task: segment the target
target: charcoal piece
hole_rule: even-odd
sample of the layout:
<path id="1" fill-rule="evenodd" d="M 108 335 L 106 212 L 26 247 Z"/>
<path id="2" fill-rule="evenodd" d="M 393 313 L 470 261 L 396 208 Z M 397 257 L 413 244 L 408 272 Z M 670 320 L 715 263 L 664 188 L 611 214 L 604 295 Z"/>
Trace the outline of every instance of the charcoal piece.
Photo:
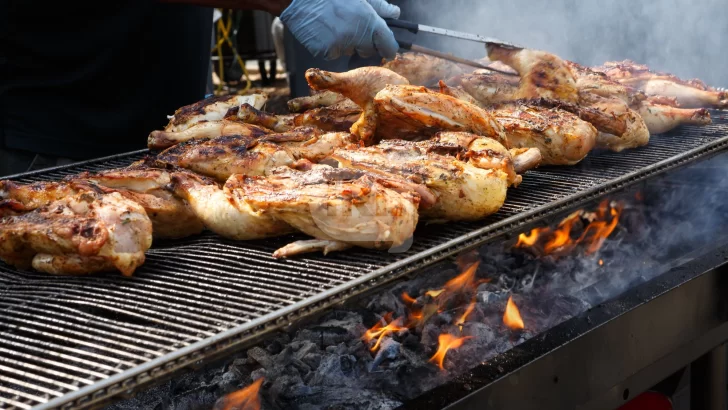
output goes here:
<path id="1" fill-rule="evenodd" d="M 261 378 L 265 378 L 267 379 L 269 378 L 267 372 L 265 368 L 260 368 L 251 372 L 250 376 L 253 381 L 257 380 Z"/>
<path id="2" fill-rule="evenodd" d="M 283 375 L 271 381 L 271 385 L 268 389 L 268 395 L 272 397 L 296 397 L 289 393 L 289 388 L 293 386 L 297 386 L 303 383 L 303 381 L 300 376 Z"/>
<path id="3" fill-rule="evenodd" d="M 462 336 L 469 336 L 473 338 L 478 344 L 489 344 L 495 339 L 496 335 L 494 330 L 489 326 L 483 323 L 475 322 L 467 322 L 463 325 L 462 332 Z"/>
<path id="4" fill-rule="evenodd" d="M 216 385 L 218 390 L 223 394 L 232 391 L 236 390 L 236 387 L 242 383 L 243 379 L 239 373 L 233 370 L 231 370 L 217 376 L 213 379 L 211 384 Z"/>
<path id="5" fill-rule="evenodd" d="M 274 339 L 270 341 L 266 347 L 266 349 L 271 355 L 275 355 L 281 352 L 284 347 L 290 342 L 290 338 L 286 333 L 277 335 Z"/>
<path id="6" fill-rule="evenodd" d="M 311 367 L 307 364 L 302 361 L 294 357 L 295 358 L 291 358 L 289 366 L 291 366 L 296 369 L 299 373 L 304 374 L 306 374 L 311 371 Z"/>
<path id="7" fill-rule="evenodd" d="M 332 354 L 324 357 L 321 362 L 320 366 L 316 370 L 309 384 L 311 386 L 352 386 L 357 384 L 357 380 L 355 379 L 356 373 L 354 364 L 356 359 L 352 356 L 341 356 Z"/>
<path id="8" fill-rule="evenodd" d="M 382 341 L 374 359 L 370 364 L 368 370 L 371 372 L 375 371 L 382 362 L 386 360 L 390 360 L 394 359 L 398 357 L 401 345 L 400 343 L 389 337 L 387 337 Z"/>
<path id="9" fill-rule="evenodd" d="M 441 332 L 440 327 L 431 323 L 427 323 L 424 327 L 421 333 L 421 342 L 423 346 L 427 349 L 431 348 L 435 348 L 438 344 L 438 339 Z"/>
<path id="10" fill-rule="evenodd" d="M 367 306 L 367 309 L 373 312 L 392 312 L 396 318 L 405 315 L 406 311 L 406 308 L 401 300 L 399 295 L 395 295 L 390 292 L 383 292 L 382 294 L 372 299 Z"/>
<path id="11" fill-rule="evenodd" d="M 248 350 L 247 353 L 248 358 L 253 360 L 264 368 L 269 368 L 273 366 L 273 360 L 271 356 L 267 351 L 260 347 L 256 346 Z"/>
<path id="12" fill-rule="evenodd" d="M 299 341 L 297 343 L 298 347 L 296 348 L 292 343 L 290 348 L 295 349 L 294 358 L 301 360 L 306 356 L 312 353 L 319 352 L 320 350 L 318 346 L 314 343 L 309 341 Z"/>
<path id="13" fill-rule="evenodd" d="M 302 330 L 297 334 L 297 339 L 314 343 L 323 348 L 344 342 L 356 337 L 364 333 L 366 329 L 363 325 L 355 323 L 341 323 L 348 327 L 337 326 L 321 325 Z"/>
<path id="14" fill-rule="evenodd" d="M 322 389 L 319 393 L 302 399 L 304 402 L 297 405 L 298 410 L 346 410 L 350 409 L 363 410 L 390 410 L 400 407 L 402 403 L 388 397 L 381 392 L 377 391 L 363 390 L 358 388 L 340 387 Z"/>
<path id="15" fill-rule="evenodd" d="M 319 353 L 309 353 L 301 359 L 302 362 L 306 364 L 312 369 L 317 369 L 320 364 L 322 359 L 322 355 Z"/>
<path id="16" fill-rule="evenodd" d="M 369 350 L 363 340 L 357 339 L 350 343 L 348 349 L 348 353 L 355 356 L 360 357 L 367 355 Z"/>

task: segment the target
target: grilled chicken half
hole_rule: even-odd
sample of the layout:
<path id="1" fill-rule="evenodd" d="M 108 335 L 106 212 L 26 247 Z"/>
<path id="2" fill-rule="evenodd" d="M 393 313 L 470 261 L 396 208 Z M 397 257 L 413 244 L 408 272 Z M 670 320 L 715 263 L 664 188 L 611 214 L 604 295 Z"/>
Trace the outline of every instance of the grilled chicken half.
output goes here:
<path id="1" fill-rule="evenodd" d="M 244 96 L 236 95 L 213 97 L 208 98 L 180 108 L 170 117 L 170 121 L 163 131 L 172 132 L 180 132 L 188 129 L 196 124 L 213 121 L 219 121 L 226 117 L 231 109 L 235 109 L 246 103 L 258 109 L 262 109 L 268 98 L 262 94 L 253 94 Z"/>
<path id="2" fill-rule="evenodd" d="M 652 71 L 646 65 L 638 64 L 629 60 L 618 62 L 608 62 L 599 67 L 593 69 L 605 73 L 608 77 L 624 85 L 644 91 L 649 96 L 660 96 L 676 98 L 679 105 L 684 108 L 728 108 L 728 92 L 709 87 L 699 80 L 684 80 L 670 74 Z"/>
<path id="3" fill-rule="evenodd" d="M 699 125 L 707 125 L 712 123 L 712 119 L 708 110 L 704 108 L 684 108 L 680 107 L 675 98 L 657 97 L 648 97 L 647 99 L 639 101 L 631 106 L 643 119 L 651 135 L 666 132 L 684 124 Z"/>
<path id="4" fill-rule="evenodd" d="M 418 195 L 410 192 L 398 192 L 387 187 L 365 172 L 342 168 L 334 168 L 324 165 L 312 165 L 307 169 L 301 170 L 282 168 L 267 177 L 234 175 L 225 185 L 257 211 L 286 222 L 300 231 L 318 239 L 313 242 L 305 241 L 292 244 L 278 250 L 273 256 L 284 257 L 299 253 L 320 250 L 328 251 L 344 249 L 349 246 L 382 249 L 389 249 L 401 246 L 411 238 L 418 221 Z"/>
<path id="5" fill-rule="evenodd" d="M 274 132 L 266 128 L 251 124 L 244 123 L 235 117 L 228 117 L 221 120 L 202 122 L 192 126 L 182 131 L 177 132 L 163 131 L 153 131 L 148 138 L 148 148 L 154 150 L 165 149 L 186 141 L 209 139 L 221 136 L 239 135 L 242 136 L 259 137 Z"/>
<path id="6" fill-rule="evenodd" d="M 0 259 L 11 265 L 24 269 L 31 268 L 46 273 L 68 275 L 77 275 L 116 270 L 129 277 L 145 260 L 145 252 L 152 244 L 152 224 L 141 206 L 117 193 L 103 194 L 90 187 L 83 189 L 77 186 L 74 194 L 24 214 L 0 218 Z"/>
<path id="7" fill-rule="evenodd" d="M 509 152 L 501 146 L 491 152 L 492 161 L 481 159 L 477 164 L 486 168 L 481 168 L 470 162 L 448 154 L 460 149 L 461 142 L 453 144 L 453 136 L 445 135 L 445 144 L 435 140 L 418 142 L 395 140 L 384 141 L 378 145 L 370 147 L 337 150 L 332 156 L 343 167 L 363 170 L 374 173 L 397 175 L 415 182 L 421 182 L 434 193 L 437 199 L 432 206 L 420 208 L 420 214 L 429 219 L 439 221 L 477 220 L 496 212 L 504 203 L 509 182 L 509 177 L 513 170 Z M 498 142 L 486 139 L 493 149 Z"/>
<path id="8" fill-rule="evenodd" d="M 336 149 L 357 142 L 356 138 L 349 133 L 322 133 L 314 128 L 299 128 L 288 132 L 267 135 L 261 138 L 255 138 L 236 136 L 225 136 L 207 140 L 193 140 L 170 148 L 157 155 L 158 161 L 194 171 L 200 174 L 214 178 L 222 182 L 226 181 L 232 174 L 267 175 L 270 170 L 282 166 L 289 166 L 302 158 L 315 162 L 323 160 Z"/>

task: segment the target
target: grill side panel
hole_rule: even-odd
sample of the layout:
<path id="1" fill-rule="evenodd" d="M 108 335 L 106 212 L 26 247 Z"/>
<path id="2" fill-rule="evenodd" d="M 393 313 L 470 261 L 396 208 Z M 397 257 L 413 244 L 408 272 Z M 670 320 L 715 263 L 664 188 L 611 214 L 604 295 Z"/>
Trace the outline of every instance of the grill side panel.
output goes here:
<path id="1" fill-rule="evenodd" d="M 255 242 L 232 242 L 208 233 L 180 240 L 156 243 L 148 253 L 147 261 L 131 279 L 114 274 L 79 277 L 59 277 L 14 269 L 0 263 L 0 387 L 0 404 L 12 408 L 53 408 L 65 404 L 80 406 L 95 403 L 242 344 L 266 332 L 279 328 L 321 309 L 483 242 L 637 181 L 724 149 L 728 144 L 728 123 L 721 112 L 713 111 L 714 124 L 704 127 L 683 127 L 669 134 L 653 136 L 648 147 L 617 153 L 593 153 L 576 167 L 546 168 L 528 172 L 519 188 L 509 190 L 508 199 L 501 211 L 483 221 L 418 227 L 412 247 L 402 254 L 356 249 L 324 256 L 312 255 L 280 261 L 270 257 L 273 250 L 301 237 L 296 235 Z M 123 166 L 144 156 L 144 151 L 131 154 L 12 177 L 19 182 L 57 179 L 82 171 L 93 171 Z"/>

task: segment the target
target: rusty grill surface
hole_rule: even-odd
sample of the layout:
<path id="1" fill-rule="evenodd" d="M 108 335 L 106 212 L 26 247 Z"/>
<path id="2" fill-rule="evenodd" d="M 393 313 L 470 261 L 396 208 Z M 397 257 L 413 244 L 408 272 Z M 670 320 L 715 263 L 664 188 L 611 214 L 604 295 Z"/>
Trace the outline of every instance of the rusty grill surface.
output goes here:
<path id="1" fill-rule="evenodd" d="M 276 248 L 301 237 L 291 236 L 256 242 L 232 242 L 208 233 L 178 241 L 158 242 L 148 251 L 148 260 L 131 279 L 112 274 L 83 277 L 59 277 L 27 271 L 19 271 L 0 263 L 0 408 L 18 409 L 96 406 L 113 397 L 240 346 L 258 337 L 369 289 L 508 232 L 518 232 L 534 222 L 646 178 L 728 148 L 728 121 L 722 112 L 712 110 L 714 124 L 704 127 L 682 127 L 668 134 L 653 136 L 648 147 L 616 153 L 593 153 L 576 167 L 546 168 L 528 172 L 519 188 L 509 190 L 508 199 L 501 211 L 480 223 L 456 223 L 418 228 L 412 247 L 402 254 L 355 249 L 322 257 L 318 253 L 280 261 L 269 256 Z M 147 153 L 143 151 L 11 177 L 20 182 L 57 179 L 69 174 L 124 166 Z"/>

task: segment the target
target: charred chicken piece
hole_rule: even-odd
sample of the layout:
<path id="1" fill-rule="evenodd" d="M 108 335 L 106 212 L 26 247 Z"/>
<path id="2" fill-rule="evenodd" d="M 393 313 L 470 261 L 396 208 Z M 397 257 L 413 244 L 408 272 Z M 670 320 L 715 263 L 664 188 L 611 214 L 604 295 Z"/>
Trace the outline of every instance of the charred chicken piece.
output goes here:
<path id="1" fill-rule="evenodd" d="M 684 108 L 728 108 L 728 92 L 705 85 L 702 81 L 696 79 L 690 80 L 684 80 L 670 74 L 652 71 L 645 65 L 637 64 L 629 59 L 619 62 L 608 62 L 601 66 L 593 69 L 605 73 L 608 77 L 624 85 L 644 91 L 649 96 L 675 97 L 679 105 Z"/>
<path id="2" fill-rule="evenodd" d="M 330 132 L 349 132 L 354 124 L 358 121 L 363 111 L 357 105 L 352 108 L 322 107 L 309 110 L 294 117 L 294 122 L 295 126 L 308 126 L 315 127 L 323 131 Z"/>
<path id="3" fill-rule="evenodd" d="M 211 97 L 180 108 L 174 113 L 164 131 L 169 132 L 182 132 L 199 123 L 221 120 L 226 117 L 231 109 L 235 109 L 239 107 L 243 104 L 249 104 L 257 109 L 261 109 L 267 101 L 267 96 L 260 94 L 254 94 L 245 96 L 233 95 L 227 96 Z"/>
<path id="4" fill-rule="evenodd" d="M 340 93 L 362 108 L 361 118 L 351 126 L 351 133 L 356 135 L 366 142 L 371 142 L 376 130 L 377 120 L 374 104 L 374 96 L 388 85 L 405 85 L 410 83 L 406 78 L 388 69 L 380 67 L 364 67 L 341 73 L 336 73 L 315 69 L 306 70 L 305 78 L 312 89 L 321 91 L 326 90 Z"/>
<path id="5" fill-rule="evenodd" d="M 486 169 L 480 168 L 470 163 L 459 160 L 454 156 L 437 153 L 442 150 L 452 152 L 453 145 L 427 141 L 419 143 L 409 141 L 394 140 L 384 142 L 376 146 L 354 149 L 338 149 L 332 156 L 342 167 L 363 170 L 373 173 L 385 173 L 399 176 L 423 183 L 435 194 L 437 201 L 433 206 L 420 210 L 420 215 L 431 220 L 441 221 L 478 220 L 497 211 L 505 200 L 509 179 L 509 173 L 498 167 Z"/>
<path id="6" fill-rule="evenodd" d="M 463 74 L 463 69 L 453 62 L 435 57 L 418 53 L 408 52 L 399 54 L 392 60 L 384 62 L 382 66 L 406 78 L 411 85 L 430 86 L 438 83 L 438 81 Z"/>
<path id="7" fill-rule="evenodd" d="M 487 44 L 487 50 L 489 59 L 503 62 L 517 71 L 521 78 L 518 89 L 514 95 L 515 99 L 529 99 L 541 97 L 575 103 L 579 102 L 578 90 L 575 76 L 565 61 L 554 55 L 543 51 L 527 49 L 516 49 L 499 46 L 495 44 Z"/>
<path id="8" fill-rule="evenodd" d="M 294 120 L 294 115 L 276 115 L 267 113 L 257 109 L 249 104 L 242 104 L 237 113 L 237 118 L 242 122 L 259 126 L 278 132 L 285 132 L 290 130 L 295 127 Z"/>
<path id="9" fill-rule="evenodd" d="M 316 162 L 324 159 L 336 149 L 355 142 L 355 138 L 350 133 L 329 133 L 323 134 L 312 128 L 300 128 L 286 133 L 271 134 L 257 139 L 247 137 L 225 136 L 203 141 L 195 140 L 172 147 L 159 154 L 157 159 L 164 163 L 191 170 L 200 174 L 214 178 L 224 183 L 232 174 L 267 175 L 271 169 L 283 166 L 289 166 L 301 158 Z"/>
<path id="10" fill-rule="evenodd" d="M 630 148 L 634 148 L 648 144 L 650 136 L 650 133 L 642 117 L 628 106 L 625 102 L 618 98 L 614 97 L 608 98 L 598 96 L 594 94 L 586 93 L 582 95 L 582 101 L 590 107 L 611 115 L 615 118 L 624 119 L 626 124 L 626 129 L 621 135 L 610 133 L 600 131 L 597 137 L 596 147 L 607 149 L 617 152 Z"/>
<path id="11" fill-rule="evenodd" d="M 185 200 L 207 229 L 225 238 L 236 240 L 249 240 L 260 239 L 285 234 L 292 231 L 290 226 L 266 213 L 254 210 L 250 205 L 233 192 L 226 186 L 221 188 L 215 181 L 188 171 L 178 170 L 171 173 L 171 183 L 170 188 L 179 196 Z"/>
<path id="12" fill-rule="evenodd" d="M 145 252 L 152 244 L 152 225 L 143 208 L 134 202 L 124 198 L 119 193 L 103 194 L 90 189 L 77 191 L 72 195 L 25 214 L 0 218 L 0 258 L 7 263 L 22 269 L 32 268 L 45 273 L 68 275 L 77 275 L 116 270 L 129 277 L 145 260 Z"/>
<path id="13" fill-rule="evenodd" d="M 208 139 L 223 136 L 235 135 L 257 137 L 273 132 L 273 131 L 256 125 L 243 123 L 235 118 L 233 119 L 225 119 L 214 121 L 203 122 L 190 127 L 180 132 L 154 131 L 148 136 L 148 148 L 154 150 L 165 149 L 186 141 L 201 139 Z"/>
<path id="14" fill-rule="evenodd" d="M 537 148 L 542 156 L 542 163 L 549 165 L 572 165 L 582 160 L 595 146 L 598 131 L 589 123 L 580 119 L 576 115 L 558 108 L 546 108 L 515 103 L 492 110 L 492 115 L 503 127 L 508 137 L 509 148 Z"/>
<path id="15" fill-rule="evenodd" d="M 418 221 L 418 196 L 410 193 L 400 193 L 386 187 L 365 173 L 354 170 L 317 165 L 305 171 L 287 168 L 266 177 L 234 175 L 225 186 L 231 189 L 254 209 L 286 222 L 300 231 L 316 238 L 320 246 L 307 242 L 289 245 L 276 251 L 274 257 L 284 257 L 305 251 L 343 249 L 346 245 L 387 250 L 402 245 L 411 238 Z"/>

